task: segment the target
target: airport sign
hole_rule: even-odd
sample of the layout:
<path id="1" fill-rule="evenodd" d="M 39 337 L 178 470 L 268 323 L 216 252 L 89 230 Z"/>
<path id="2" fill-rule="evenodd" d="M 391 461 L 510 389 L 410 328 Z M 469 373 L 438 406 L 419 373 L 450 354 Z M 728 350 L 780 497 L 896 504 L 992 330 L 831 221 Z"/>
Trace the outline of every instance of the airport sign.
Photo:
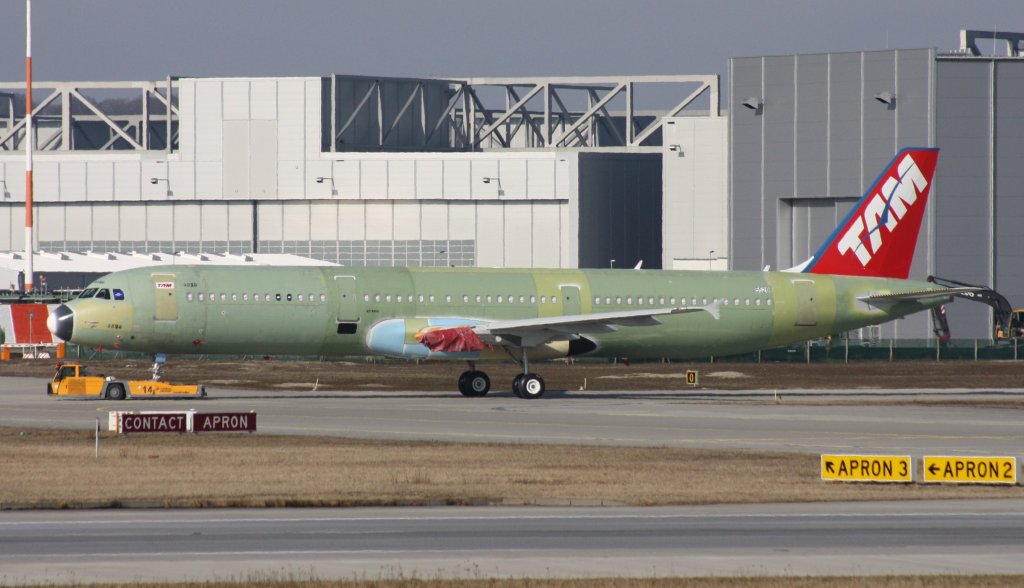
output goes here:
<path id="1" fill-rule="evenodd" d="M 913 464 L 911 456 L 871 455 L 837 455 L 821 454 L 821 479 L 826 481 L 875 482 L 913 482 Z"/>
<path id="2" fill-rule="evenodd" d="M 696 386 L 698 383 L 698 371 L 694 370 L 687 370 L 685 375 L 686 377 L 686 383 L 691 386 Z"/>
<path id="3" fill-rule="evenodd" d="M 923 482 L 1002 484 L 1017 484 L 1017 461 L 1015 457 L 961 456 L 923 456 Z"/>

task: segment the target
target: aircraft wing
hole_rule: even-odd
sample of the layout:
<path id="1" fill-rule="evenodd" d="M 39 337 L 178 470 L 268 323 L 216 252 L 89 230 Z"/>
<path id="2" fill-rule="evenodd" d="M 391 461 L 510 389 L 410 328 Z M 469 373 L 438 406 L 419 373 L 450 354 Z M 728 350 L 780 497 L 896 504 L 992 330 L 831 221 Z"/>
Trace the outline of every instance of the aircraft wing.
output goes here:
<path id="1" fill-rule="evenodd" d="M 661 324 L 657 317 L 661 316 L 701 312 L 707 312 L 717 320 L 719 316 L 718 303 L 705 306 L 695 307 L 675 307 L 544 317 L 524 319 L 491 321 L 469 327 L 482 340 L 491 344 L 501 344 L 505 339 L 517 346 L 529 347 L 557 340 L 570 340 L 581 334 L 614 332 L 618 326 L 652 326 Z"/>

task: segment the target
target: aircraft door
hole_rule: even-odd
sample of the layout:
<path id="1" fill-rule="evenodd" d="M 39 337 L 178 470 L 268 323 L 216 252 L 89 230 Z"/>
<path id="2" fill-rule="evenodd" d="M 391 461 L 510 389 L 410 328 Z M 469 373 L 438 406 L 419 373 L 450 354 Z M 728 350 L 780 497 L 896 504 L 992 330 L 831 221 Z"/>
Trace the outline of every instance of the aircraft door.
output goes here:
<path id="1" fill-rule="evenodd" d="M 154 307 L 154 320 L 167 321 L 176 321 L 178 317 L 176 294 L 176 274 L 154 274 L 151 276 L 154 289 L 153 293 Z"/>
<path id="2" fill-rule="evenodd" d="M 797 308 L 796 318 L 794 324 L 796 326 L 817 326 L 816 285 L 814 281 L 810 280 L 794 280 L 793 283 L 795 289 Z"/>
<path id="3" fill-rule="evenodd" d="M 563 315 L 574 315 L 581 314 L 580 287 L 575 285 L 564 285 L 560 287 L 562 301 Z"/>
<path id="4" fill-rule="evenodd" d="M 359 321 L 358 303 L 356 286 L 357 282 L 355 276 L 346 276 L 336 275 L 334 278 L 338 294 L 337 311 L 337 321 L 339 324 L 344 323 L 354 323 Z"/>

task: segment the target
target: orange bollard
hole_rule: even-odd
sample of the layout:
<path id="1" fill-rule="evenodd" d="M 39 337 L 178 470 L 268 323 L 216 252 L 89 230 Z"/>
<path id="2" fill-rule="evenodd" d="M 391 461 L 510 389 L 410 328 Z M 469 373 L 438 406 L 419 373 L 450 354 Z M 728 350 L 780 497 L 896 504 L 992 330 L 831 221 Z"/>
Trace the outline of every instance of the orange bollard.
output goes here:
<path id="1" fill-rule="evenodd" d="M 0 349 L 0 361 L 7 361 L 11 359 L 11 352 L 9 346 L 2 346 Z"/>
<path id="2" fill-rule="evenodd" d="M 56 350 L 56 358 L 60 359 L 65 357 L 66 347 L 65 342 L 58 342 Z"/>

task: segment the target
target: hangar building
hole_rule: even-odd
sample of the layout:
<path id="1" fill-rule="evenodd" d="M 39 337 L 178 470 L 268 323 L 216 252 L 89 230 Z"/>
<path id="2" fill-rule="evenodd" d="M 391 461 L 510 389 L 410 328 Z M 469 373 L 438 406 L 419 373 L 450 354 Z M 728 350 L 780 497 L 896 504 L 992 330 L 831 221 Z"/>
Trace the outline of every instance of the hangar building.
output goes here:
<path id="1" fill-rule="evenodd" d="M 940 146 L 939 162 L 911 276 L 933 275 L 993 287 L 1018 306 L 1024 305 L 1024 155 L 1019 143 L 1024 134 L 1024 64 L 1018 49 L 1024 34 L 962 31 L 960 50 L 944 53 L 931 48 L 734 58 L 729 64 L 729 227 L 732 269 L 787 268 L 806 260 L 838 224 L 900 146 Z M 947 314 L 954 337 L 991 338 L 993 317 L 988 307 L 960 301 Z M 924 340 L 932 336 L 930 317 L 923 313 L 884 325 L 877 336 Z M 982 56 L 976 41 L 994 39 L 1008 47 L 1005 56 Z"/>

